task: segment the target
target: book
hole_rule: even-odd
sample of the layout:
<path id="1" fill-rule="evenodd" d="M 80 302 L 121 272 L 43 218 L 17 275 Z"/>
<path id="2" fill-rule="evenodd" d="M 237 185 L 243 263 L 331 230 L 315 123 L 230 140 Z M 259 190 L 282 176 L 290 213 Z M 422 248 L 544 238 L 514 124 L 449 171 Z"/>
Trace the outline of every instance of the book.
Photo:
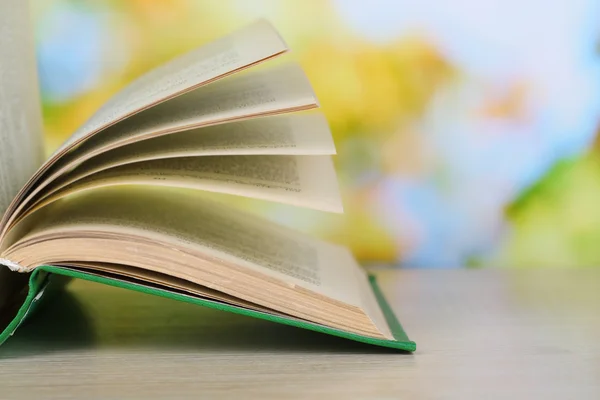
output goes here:
<path id="1" fill-rule="evenodd" d="M 19 0 L 2 0 L 0 16 L 0 212 L 0 344 L 11 335 L 40 300 L 57 275 L 89 280 L 312 330 L 378 346 L 415 351 L 415 343 L 409 340 L 372 276 L 367 275 L 346 247 L 319 240 L 235 207 L 209 192 L 271 201 L 330 212 L 342 212 L 342 202 L 331 157 L 336 152 L 332 136 L 310 84 L 300 67 L 292 62 L 256 67 L 288 52 L 287 45 L 271 24 L 262 19 L 153 69 L 116 94 L 48 158 L 44 158 L 41 115 L 34 53 L 26 3 Z"/>

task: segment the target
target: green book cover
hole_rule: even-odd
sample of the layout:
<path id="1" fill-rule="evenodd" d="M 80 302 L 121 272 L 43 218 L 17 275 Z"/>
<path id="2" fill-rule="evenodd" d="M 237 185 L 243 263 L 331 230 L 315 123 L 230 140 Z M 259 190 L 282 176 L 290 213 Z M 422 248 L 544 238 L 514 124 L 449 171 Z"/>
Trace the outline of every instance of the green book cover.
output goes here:
<path id="1" fill-rule="evenodd" d="M 252 310 L 232 305 L 182 294 L 168 290 L 96 275 L 70 269 L 51 266 L 42 266 L 30 274 L 28 292 L 22 304 L 12 319 L 0 334 L 0 345 L 16 332 L 18 328 L 28 316 L 32 314 L 35 307 L 44 298 L 43 294 L 53 283 L 53 275 L 60 275 L 87 280 L 176 300 L 225 311 L 319 332 L 372 345 L 412 352 L 416 350 L 416 343 L 410 340 L 391 309 L 378 285 L 375 275 L 369 275 L 369 282 L 381 309 L 393 334 L 395 340 L 384 340 L 355 334 L 313 323 Z"/>

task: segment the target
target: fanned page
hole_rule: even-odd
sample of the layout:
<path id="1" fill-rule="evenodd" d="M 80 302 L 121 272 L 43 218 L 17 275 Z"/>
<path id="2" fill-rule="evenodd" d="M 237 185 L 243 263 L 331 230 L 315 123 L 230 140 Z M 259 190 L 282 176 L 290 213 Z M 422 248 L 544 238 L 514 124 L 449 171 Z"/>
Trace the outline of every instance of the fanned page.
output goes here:
<path id="1" fill-rule="evenodd" d="M 319 113 L 309 113 L 261 118 L 199 128 L 136 142 L 107 151 L 84 161 L 79 162 L 74 172 L 65 174 L 57 185 L 53 183 L 53 187 L 63 186 L 95 173 L 119 166 L 153 160 L 184 157 L 239 155 L 334 155 L 336 151 L 327 123 L 323 115 Z"/>
<path id="2" fill-rule="evenodd" d="M 342 212 L 343 208 L 334 167 L 329 156 L 264 156 L 241 155 L 237 156 L 219 156 L 172 158 L 147 161 L 113 168 L 94 174 L 75 182 L 43 200 L 36 208 L 44 206 L 65 196 L 92 188 L 123 185 L 147 185 L 191 188 L 273 201 L 330 212 Z"/>
<path id="3" fill-rule="evenodd" d="M 321 113 L 311 113 L 307 114 L 296 114 L 254 119 L 199 128 L 140 141 L 105 151 L 94 157 L 84 157 L 77 162 L 75 167 L 67 168 L 72 172 L 65 173 L 36 199 L 42 199 L 71 184 L 102 171 L 117 167 L 146 161 L 177 158 L 208 156 L 243 155 L 334 155 L 336 151 L 327 122 Z"/>
<path id="4" fill-rule="evenodd" d="M 309 82 L 300 67 L 292 63 L 265 70 L 247 72 L 192 91 L 144 111 L 104 130 L 101 135 L 97 135 L 82 145 L 70 159 L 79 159 L 97 154 L 102 151 L 145 139 L 200 127 L 230 122 L 238 120 L 315 108 L 318 104 Z"/>
<path id="5" fill-rule="evenodd" d="M 237 77 L 231 77 L 191 92 L 142 112 L 122 122 L 108 128 L 86 141 L 71 152 L 63 156 L 58 160 L 49 176 L 39 182 L 27 197 L 21 200 L 4 221 L 3 236 L 22 211 L 27 209 L 32 201 L 43 196 L 43 191 L 57 179 L 86 161 L 120 147 L 158 136 L 170 135 L 164 138 L 168 141 L 171 134 L 189 129 L 257 117 L 314 108 L 318 104 L 311 87 L 305 75 L 297 65 L 292 64 L 262 71 L 250 72 Z M 297 122 L 296 136 L 320 136 L 321 140 L 315 144 L 324 143 L 330 153 L 333 145 L 328 127 L 324 120 L 313 117 L 310 124 Z M 286 126 L 281 124 L 277 126 L 271 123 L 270 131 L 278 130 L 285 133 Z M 239 143 L 252 139 L 238 132 Z M 244 127 L 248 124 L 233 126 Z M 205 131 L 198 132 L 201 136 Z"/>
<path id="6" fill-rule="evenodd" d="M 204 46 L 155 69 L 135 81 L 108 102 L 73 135 L 58 151 L 63 150 L 87 135 L 126 118 L 133 114 L 217 79 L 281 54 L 287 50 L 286 45 L 270 24 L 262 20 L 227 36 L 213 41 Z"/>
<path id="7" fill-rule="evenodd" d="M 29 180 L 12 202 L 0 223 L 0 227 L 6 227 L 8 216 L 12 214 L 22 199 L 35 186 L 39 179 L 63 156 L 71 151 L 78 145 L 100 131 L 141 111 L 244 69 L 282 54 L 287 51 L 287 47 L 277 32 L 268 22 L 261 20 L 255 23 L 162 65 L 139 78 L 112 98 L 56 151 Z M 3 16 L 7 21 L 2 29 L 14 28 L 26 15 L 16 15 L 15 19 L 3 11 Z M 12 7 L 8 4 L 6 10 L 22 10 L 21 5 Z M 23 63 L 24 70 L 28 71 L 33 64 Z M 29 88 L 34 79 L 23 84 Z M 19 33 L 23 34 L 24 29 L 20 28 Z M 18 51 L 20 47 L 16 46 L 14 51 Z"/>

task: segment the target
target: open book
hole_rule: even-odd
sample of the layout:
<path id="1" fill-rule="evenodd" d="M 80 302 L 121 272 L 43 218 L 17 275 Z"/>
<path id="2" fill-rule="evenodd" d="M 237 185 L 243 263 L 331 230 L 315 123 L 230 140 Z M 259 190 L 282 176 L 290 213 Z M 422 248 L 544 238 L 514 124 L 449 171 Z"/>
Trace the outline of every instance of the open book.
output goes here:
<path id="1" fill-rule="evenodd" d="M 262 20 L 173 60 L 140 77 L 106 103 L 50 157 L 44 161 L 34 55 L 23 1 L 2 1 L 0 36 L 0 212 L 0 342 L 6 341 L 57 274 L 114 285 L 383 346 L 412 351 L 416 345 L 407 338 L 372 277 L 367 276 L 345 247 L 320 241 L 206 197 L 208 191 L 278 202 L 332 212 L 343 212 L 331 155 L 336 152 L 325 117 L 314 110 L 319 104 L 304 73 L 293 62 L 268 68 L 250 68 L 286 53 L 286 44 L 270 24 Z"/>

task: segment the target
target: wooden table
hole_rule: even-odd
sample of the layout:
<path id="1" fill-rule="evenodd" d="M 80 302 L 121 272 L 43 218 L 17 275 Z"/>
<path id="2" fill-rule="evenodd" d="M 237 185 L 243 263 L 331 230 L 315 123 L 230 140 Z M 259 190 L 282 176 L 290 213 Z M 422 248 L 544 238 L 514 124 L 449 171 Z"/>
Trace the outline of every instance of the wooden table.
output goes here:
<path id="1" fill-rule="evenodd" d="M 66 292 L 44 306 L 37 315 L 0 349 L 0 399 L 60 398 L 79 399 L 144 398 L 148 399 L 219 398 L 403 399 L 600 399 L 600 274 L 599 270 L 385 270 L 378 272 L 380 283 L 411 338 L 419 344 L 415 354 L 401 354 L 315 333 L 81 281 L 74 281 Z"/>

